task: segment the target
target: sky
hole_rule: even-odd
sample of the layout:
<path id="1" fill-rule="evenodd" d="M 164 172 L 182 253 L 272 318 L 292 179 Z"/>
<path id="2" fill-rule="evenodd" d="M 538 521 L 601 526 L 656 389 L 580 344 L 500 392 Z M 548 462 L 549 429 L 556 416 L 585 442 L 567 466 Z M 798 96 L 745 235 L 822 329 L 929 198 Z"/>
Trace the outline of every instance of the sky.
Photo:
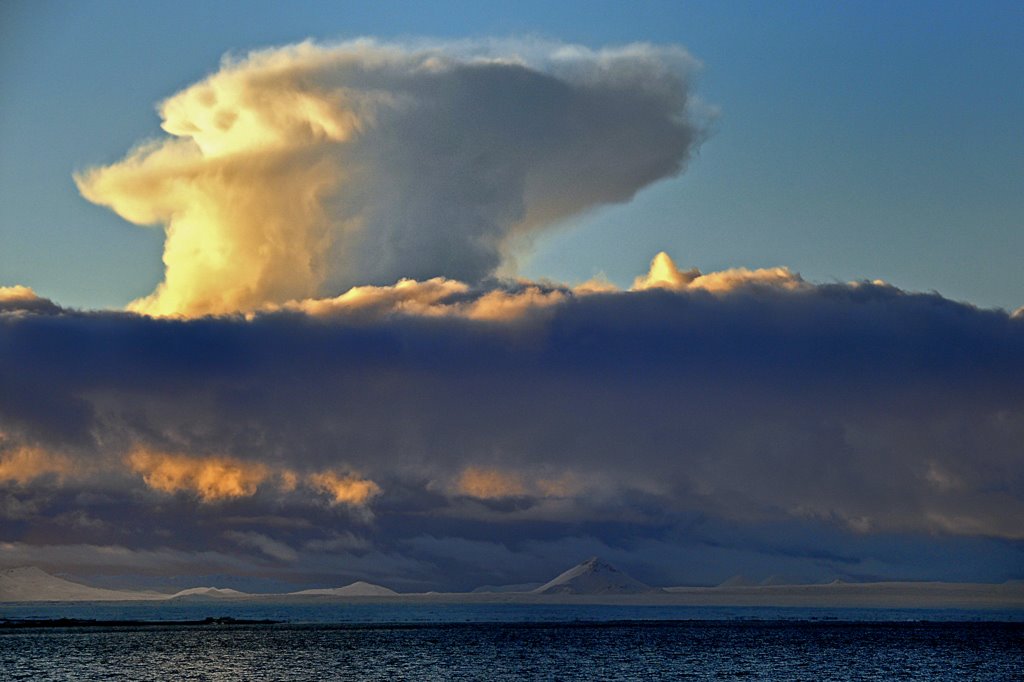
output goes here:
<path id="1" fill-rule="evenodd" d="M 752 580 L 1003 580 L 1024 578 L 1024 332 L 1024 136 L 1024 10 L 1016 3 L 558 3 L 221 3 L 9 3 L 0 13 L 0 566 L 31 565 L 108 584 L 218 583 L 248 589 L 337 585 L 361 578 L 400 590 L 450 589 L 545 580 L 584 558 L 598 554 L 654 585 L 714 584 L 741 574 Z"/>

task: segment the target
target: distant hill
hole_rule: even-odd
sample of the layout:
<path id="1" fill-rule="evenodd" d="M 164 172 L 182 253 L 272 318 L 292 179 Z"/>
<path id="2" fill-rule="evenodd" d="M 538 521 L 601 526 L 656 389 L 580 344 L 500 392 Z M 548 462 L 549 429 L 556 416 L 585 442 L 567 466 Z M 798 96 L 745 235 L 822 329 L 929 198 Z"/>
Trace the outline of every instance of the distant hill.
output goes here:
<path id="1" fill-rule="evenodd" d="M 358 581 L 344 587 L 334 588 L 310 589 L 289 593 L 289 596 L 394 596 L 399 594 L 388 588 L 363 581 Z"/>
<path id="2" fill-rule="evenodd" d="M 172 604 L 183 602 L 279 602 L 379 597 L 420 603 L 455 602 L 478 603 L 548 603 L 557 602 L 663 604 L 701 606 L 758 606 L 871 608 L 981 608 L 1024 609 L 1024 581 L 1011 581 L 999 584 L 920 582 L 891 582 L 765 585 L 752 585 L 744 578 L 731 579 L 716 587 L 679 586 L 661 589 L 648 586 L 595 557 L 572 568 L 541 586 L 526 584 L 479 588 L 471 593 L 435 593 L 400 594 L 383 586 L 361 581 L 343 587 L 311 589 L 288 593 L 253 594 L 225 588 L 205 587 L 188 588 L 172 594 L 149 591 L 116 590 L 92 587 L 54 576 L 34 567 L 0 569 L 0 602 L 25 602 L 146 601 Z"/>
<path id="3" fill-rule="evenodd" d="M 244 598 L 252 596 L 251 594 L 228 588 L 204 587 L 196 587 L 182 590 L 168 597 L 172 599 L 235 599 Z"/>
<path id="4" fill-rule="evenodd" d="M 36 567 L 20 567 L 0 570 L 0 602 L 51 601 L 116 601 L 139 600 L 160 600 L 167 599 L 168 595 L 154 592 L 113 590 L 92 587 L 53 576 Z"/>
<path id="5" fill-rule="evenodd" d="M 227 588 L 207 587 L 196 587 L 184 589 L 172 594 L 146 591 L 117 590 L 92 587 L 53 576 L 36 567 L 23 567 L 0 570 L 0 602 L 73 601 L 113 601 L 158 600 L 193 601 L 244 599 L 297 596 L 331 596 L 335 597 L 398 596 L 397 592 L 382 586 L 360 581 L 338 588 L 311 589 L 279 595 L 253 594 Z"/>
<path id="6" fill-rule="evenodd" d="M 593 557 L 566 571 L 547 583 L 532 591 L 536 594 L 565 594 L 588 595 L 632 594 L 654 593 L 661 592 L 660 588 L 652 587 L 629 576 L 618 569 L 597 557 Z"/>

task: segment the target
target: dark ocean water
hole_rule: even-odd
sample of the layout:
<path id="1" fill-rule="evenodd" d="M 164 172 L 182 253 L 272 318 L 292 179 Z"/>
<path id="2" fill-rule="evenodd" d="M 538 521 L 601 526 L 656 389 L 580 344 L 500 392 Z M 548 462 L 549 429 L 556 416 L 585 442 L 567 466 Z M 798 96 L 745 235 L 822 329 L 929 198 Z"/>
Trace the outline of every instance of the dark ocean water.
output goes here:
<path id="1" fill-rule="evenodd" d="M 582 680 L 708 679 L 851 680 L 1024 680 L 1024 623 L 987 620 L 961 612 L 972 620 L 921 620 L 919 611 L 885 612 L 886 619 L 830 620 L 837 614 L 791 610 L 781 619 L 772 617 L 775 610 L 712 610 L 712 619 L 652 620 L 666 614 L 651 607 L 452 605 L 340 605 L 267 606 L 293 616 L 288 624 L 261 625 L 35 628 L 0 631 L 0 679 L 9 680 L 278 680 L 365 679 L 494 680 L 517 679 Z M 163 618 L 215 615 L 254 616 L 214 604 L 193 604 Z M 111 615 L 67 604 L 62 615 L 103 619 Z M 140 618 L 141 611 L 104 604 L 122 618 Z M 29 616 L 2 604 L 0 614 L 12 619 Z M 333 609 L 335 622 L 313 620 Z M 622 620 L 639 608 L 643 618 Z"/>

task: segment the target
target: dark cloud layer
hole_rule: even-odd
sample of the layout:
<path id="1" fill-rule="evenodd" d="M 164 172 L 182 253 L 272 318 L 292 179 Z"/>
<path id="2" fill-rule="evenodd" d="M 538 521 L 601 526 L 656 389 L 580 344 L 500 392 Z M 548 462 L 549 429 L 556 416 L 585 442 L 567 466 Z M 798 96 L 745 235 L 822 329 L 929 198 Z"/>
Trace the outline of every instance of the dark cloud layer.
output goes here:
<path id="1" fill-rule="evenodd" d="M 0 562 L 74 545 L 130 547 L 123 563 L 131 570 L 133 552 L 172 552 L 196 570 L 256 574 L 300 581 L 339 575 L 388 581 L 398 587 L 472 587 L 474 582 L 521 582 L 585 554 L 604 553 L 661 582 L 711 581 L 742 572 L 756 576 L 1000 579 L 1022 577 L 1024 492 L 1024 320 L 943 299 L 868 283 L 783 288 L 742 285 L 722 294 L 658 290 L 578 294 L 562 289 L 560 302 L 497 321 L 396 312 L 376 317 L 288 312 L 184 321 L 46 309 L 0 315 L 0 410 L 3 535 Z M 202 488 L 203 471 L 229 472 L 235 488 Z M 467 291 L 459 296 L 475 300 L 489 292 Z M 380 490 L 354 488 L 368 480 Z"/>

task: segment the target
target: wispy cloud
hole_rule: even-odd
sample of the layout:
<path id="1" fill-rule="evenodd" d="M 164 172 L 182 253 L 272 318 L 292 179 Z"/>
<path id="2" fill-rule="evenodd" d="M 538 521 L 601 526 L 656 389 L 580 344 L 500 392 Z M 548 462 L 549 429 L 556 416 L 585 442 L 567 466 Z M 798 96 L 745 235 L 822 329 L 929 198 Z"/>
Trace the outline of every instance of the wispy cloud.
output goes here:
<path id="1" fill-rule="evenodd" d="M 275 540 L 264 534 L 252 531 L 226 531 L 223 536 L 243 547 L 254 549 L 271 558 L 286 562 L 293 562 L 298 558 L 298 554 L 290 547 L 282 542 Z"/>
<path id="2" fill-rule="evenodd" d="M 49 452 L 42 448 L 24 445 L 5 448 L 3 434 L 0 432 L 0 482 L 6 481 L 21 485 L 25 485 L 42 477 L 53 476 L 59 481 L 81 469 L 71 457 Z"/>

